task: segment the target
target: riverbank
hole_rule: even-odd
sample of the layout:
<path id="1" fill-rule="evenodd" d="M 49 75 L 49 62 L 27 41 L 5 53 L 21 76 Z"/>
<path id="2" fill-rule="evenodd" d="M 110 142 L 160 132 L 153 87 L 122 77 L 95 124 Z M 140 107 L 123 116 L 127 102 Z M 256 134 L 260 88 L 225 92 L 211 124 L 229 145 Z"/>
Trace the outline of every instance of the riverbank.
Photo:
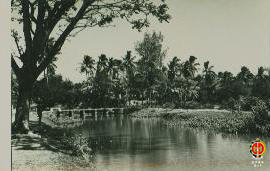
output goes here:
<path id="1" fill-rule="evenodd" d="M 134 118 L 145 118 L 158 117 L 162 117 L 175 116 L 181 114 L 192 114 L 200 112 L 201 113 L 210 113 L 214 114 L 225 113 L 229 113 L 231 112 L 226 110 L 210 109 L 180 109 L 162 108 L 146 108 L 142 109 L 132 113 L 130 116 Z"/>
<path id="2" fill-rule="evenodd" d="M 82 169 L 89 170 L 95 170 L 94 164 L 84 156 L 79 156 L 74 154 L 75 148 L 77 144 L 72 144 L 76 142 L 74 137 L 71 141 L 68 132 L 58 127 L 45 118 L 44 119 L 41 127 L 38 126 L 37 118 L 34 114 L 30 114 L 30 125 L 32 132 L 26 135 L 18 134 L 12 136 L 11 144 L 12 146 L 12 169 L 16 171 L 43 171 L 78 170 Z"/>
<path id="3" fill-rule="evenodd" d="M 267 136 L 270 136 L 270 123 L 266 122 L 260 125 L 255 120 L 254 114 L 251 112 L 233 112 L 225 110 L 209 109 L 195 109 L 197 110 L 191 109 L 188 110 L 184 109 L 173 109 L 151 108 L 147 108 L 131 114 L 132 117 L 139 118 L 145 118 L 158 117 L 162 119 L 166 125 L 171 126 L 175 126 L 195 128 L 203 129 L 215 132 L 219 132 L 237 134 L 253 134 L 251 133 L 259 134 Z"/>

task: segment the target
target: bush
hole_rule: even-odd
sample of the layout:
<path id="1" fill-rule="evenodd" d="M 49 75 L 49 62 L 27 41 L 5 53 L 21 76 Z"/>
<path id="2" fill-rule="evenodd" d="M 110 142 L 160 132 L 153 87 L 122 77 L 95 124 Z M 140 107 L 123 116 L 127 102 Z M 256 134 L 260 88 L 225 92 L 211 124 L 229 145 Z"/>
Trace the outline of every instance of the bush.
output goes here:
<path id="1" fill-rule="evenodd" d="M 224 107 L 231 110 L 235 110 L 236 100 L 234 98 L 230 97 L 228 100 L 228 102 L 224 105 L 227 107 Z"/>
<path id="2" fill-rule="evenodd" d="M 267 102 L 268 110 L 270 110 L 270 98 Z"/>
<path id="3" fill-rule="evenodd" d="M 171 102 L 167 102 L 161 106 L 163 107 L 161 108 L 175 108 L 175 104 Z"/>
<path id="4" fill-rule="evenodd" d="M 139 110 L 141 109 L 137 106 L 131 106 L 125 109 L 125 113 L 130 114 Z"/>
<path id="5" fill-rule="evenodd" d="M 254 106 L 252 106 L 252 112 L 254 115 L 254 124 L 256 128 L 257 132 L 259 132 L 265 135 L 270 135 L 270 124 L 269 120 L 268 113 L 269 108 L 267 104 L 268 102 L 267 103 L 262 100 L 258 100 Z"/>
<path id="6" fill-rule="evenodd" d="M 261 124 L 263 121 L 268 120 L 268 107 L 266 103 L 262 100 L 258 100 L 254 103 L 256 104 L 251 107 L 252 111 L 253 115 L 254 113 L 255 118 L 255 122 Z"/>
<path id="7" fill-rule="evenodd" d="M 206 103 L 208 104 L 203 105 L 203 108 L 208 109 L 214 109 L 215 106 L 212 104 Z"/>
<path id="8" fill-rule="evenodd" d="M 78 157 L 82 157 L 86 160 L 90 160 L 90 158 L 92 151 L 90 147 L 89 149 L 89 146 L 87 138 L 83 137 L 80 135 L 75 135 L 74 133 L 70 132 L 69 132 L 63 136 L 62 142 L 68 150 L 72 152 L 73 155 Z"/>
<path id="9" fill-rule="evenodd" d="M 252 106 L 256 105 L 256 102 L 260 100 L 258 97 L 251 96 L 249 97 L 243 97 L 240 103 L 241 103 L 241 109 L 245 111 L 250 111 L 252 110 Z"/>
<path id="10" fill-rule="evenodd" d="M 185 108 L 190 109 L 200 109 L 201 107 L 200 103 L 199 103 L 195 101 L 189 101 L 187 102 L 186 103 Z"/>

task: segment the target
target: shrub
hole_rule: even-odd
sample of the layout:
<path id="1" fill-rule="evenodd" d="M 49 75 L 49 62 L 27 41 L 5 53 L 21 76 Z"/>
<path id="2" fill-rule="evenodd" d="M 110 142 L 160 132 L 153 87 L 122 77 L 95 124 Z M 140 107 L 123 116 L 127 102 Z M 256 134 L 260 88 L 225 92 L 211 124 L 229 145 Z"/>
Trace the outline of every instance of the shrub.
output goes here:
<path id="1" fill-rule="evenodd" d="M 167 102 L 161 106 L 164 108 L 175 108 L 176 107 L 174 103 L 170 102 Z"/>
<path id="2" fill-rule="evenodd" d="M 241 101 L 241 109 L 245 111 L 250 111 L 252 110 L 252 106 L 254 106 L 259 99 L 258 97 L 251 96 L 249 97 L 243 97 Z"/>
<path id="3" fill-rule="evenodd" d="M 199 103 L 195 101 L 189 101 L 185 103 L 187 104 L 186 105 L 185 108 L 190 109 L 200 109 L 201 107 L 200 103 Z"/>
<path id="4" fill-rule="evenodd" d="M 267 102 L 268 110 L 270 110 L 270 98 Z"/>
<path id="5" fill-rule="evenodd" d="M 204 105 L 203 108 L 210 109 L 214 109 L 214 105 L 212 104 L 207 103 L 207 104 Z"/>
<path id="6" fill-rule="evenodd" d="M 225 104 L 227 109 L 234 110 L 235 110 L 236 100 L 233 98 L 231 97 L 227 100 L 229 101 Z"/>
<path id="7" fill-rule="evenodd" d="M 75 135 L 74 133 L 70 132 L 66 134 L 65 134 L 62 140 L 62 142 L 69 151 L 71 151 L 74 156 L 82 157 L 86 160 L 89 160 L 92 152 L 91 148 L 89 148 L 88 143 L 88 142 L 87 138 L 83 137 L 80 135 Z"/>
<path id="8" fill-rule="evenodd" d="M 138 106 L 131 106 L 125 109 L 125 113 L 129 114 L 137 111 L 140 109 Z"/>
<path id="9" fill-rule="evenodd" d="M 251 107 L 252 111 L 253 115 L 254 113 L 255 118 L 255 122 L 261 124 L 263 121 L 268 120 L 268 111 L 267 113 L 268 108 L 266 103 L 262 100 L 257 100 L 253 106 Z"/>
<path id="10" fill-rule="evenodd" d="M 254 106 L 252 106 L 252 112 L 254 115 L 254 124 L 258 133 L 259 131 L 261 134 L 268 135 L 269 137 L 270 133 L 270 124 L 268 116 L 268 112 L 269 108 L 267 105 L 267 103 L 262 100 L 258 100 Z"/>

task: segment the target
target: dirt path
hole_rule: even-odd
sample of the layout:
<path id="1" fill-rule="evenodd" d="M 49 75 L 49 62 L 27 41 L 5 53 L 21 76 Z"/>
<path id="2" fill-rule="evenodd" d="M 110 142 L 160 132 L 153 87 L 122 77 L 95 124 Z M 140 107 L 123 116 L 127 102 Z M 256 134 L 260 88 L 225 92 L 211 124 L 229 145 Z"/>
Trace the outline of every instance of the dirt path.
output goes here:
<path id="1" fill-rule="evenodd" d="M 29 134 L 25 135 L 20 134 L 14 135 L 13 134 L 11 142 L 12 148 L 12 169 L 15 171 L 63 171 L 90 170 L 94 170 L 93 167 L 89 168 L 80 168 L 76 166 L 76 158 L 72 157 L 67 154 L 65 154 L 54 148 L 48 143 L 46 138 L 41 137 L 40 135 L 34 134 L 30 132 Z M 35 114 L 30 114 L 30 122 L 37 122 L 38 119 Z"/>

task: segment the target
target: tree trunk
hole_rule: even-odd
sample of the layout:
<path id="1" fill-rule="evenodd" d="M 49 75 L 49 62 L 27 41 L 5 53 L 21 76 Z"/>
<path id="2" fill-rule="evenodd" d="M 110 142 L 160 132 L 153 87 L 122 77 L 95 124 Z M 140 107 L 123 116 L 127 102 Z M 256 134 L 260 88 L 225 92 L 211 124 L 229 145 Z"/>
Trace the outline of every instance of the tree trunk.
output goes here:
<path id="1" fill-rule="evenodd" d="M 37 110 L 38 120 L 39 127 L 41 127 L 42 119 L 42 108 L 44 107 L 40 108 L 42 107 L 38 104 L 37 106 Z"/>
<path id="2" fill-rule="evenodd" d="M 26 83 L 28 84 L 19 85 L 19 94 L 18 96 L 16 109 L 15 120 L 12 124 L 12 132 L 15 133 L 20 133 L 27 134 L 29 130 L 29 109 L 31 90 L 32 86 L 29 86 L 32 84 Z"/>
<path id="3" fill-rule="evenodd" d="M 39 120 L 38 121 L 39 127 L 41 127 L 42 119 L 42 112 L 38 117 Z"/>

